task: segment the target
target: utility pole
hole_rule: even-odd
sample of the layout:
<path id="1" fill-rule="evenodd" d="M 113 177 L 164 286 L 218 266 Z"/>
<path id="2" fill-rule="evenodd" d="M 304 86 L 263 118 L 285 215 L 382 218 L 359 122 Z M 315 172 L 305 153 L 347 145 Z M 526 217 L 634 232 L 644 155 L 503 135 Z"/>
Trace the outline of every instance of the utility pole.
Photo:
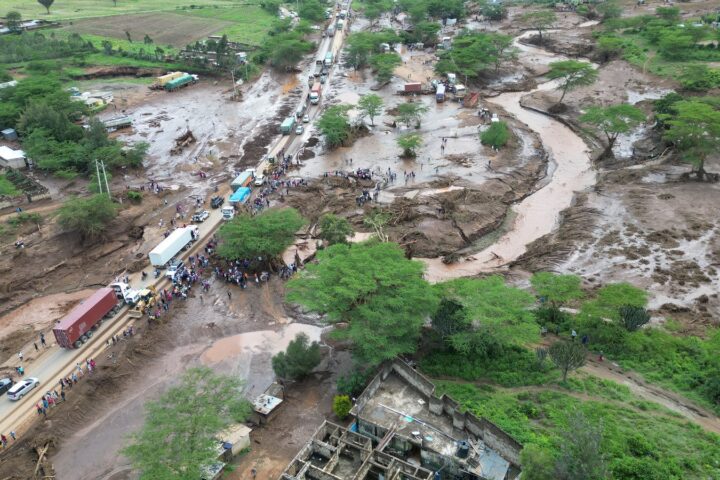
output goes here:
<path id="1" fill-rule="evenodd" d="M 104 161 L 101 161 L 101 165 L 105 183 L 107 193 L 110 198 L 111 196 L 111 194 L 109 188 L 107 176 L 105 168 Z"/>
<path id="2" fill-rule="evenodd" d="M 96 170 L 96 179 L 98 186 L 99 193 L 102 194 L 102 184 L 100 178 L 99 164 L 98 160 L 95 160 Z"/>

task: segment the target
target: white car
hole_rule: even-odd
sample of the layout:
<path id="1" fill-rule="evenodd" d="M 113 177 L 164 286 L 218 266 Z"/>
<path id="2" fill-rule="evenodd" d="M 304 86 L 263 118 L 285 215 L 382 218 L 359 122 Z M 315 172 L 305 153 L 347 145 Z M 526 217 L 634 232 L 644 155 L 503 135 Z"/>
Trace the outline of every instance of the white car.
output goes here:
<path id="1" fill-rule="evenodd" d="M 39 379 L 34 377 L 29 377 L 18 382 L 8 391 L 7 395 L 10 400 L 19 400 L 26 394 L 39 385 Z"/>
<path id="2" fill-rule="evenodd" d="M 309 123 L 309 114 L 308 116 L 307 114 L 303 116 L 303 123 Z"/>
<path id="3" fill-rule="evenodd" d="M 266 180 L 264 175 L 260 175 L 256 176 L 254 183 L 255 186 L 260 186 L 264 185 Z"/>
<path id="4" fill-rule="evenodd" d="M 296 135 L 300 135 L 303 134 L 304 130 L 304 128 L 302 124 L 301 124 L 297 126 L 295 130 Z"/>

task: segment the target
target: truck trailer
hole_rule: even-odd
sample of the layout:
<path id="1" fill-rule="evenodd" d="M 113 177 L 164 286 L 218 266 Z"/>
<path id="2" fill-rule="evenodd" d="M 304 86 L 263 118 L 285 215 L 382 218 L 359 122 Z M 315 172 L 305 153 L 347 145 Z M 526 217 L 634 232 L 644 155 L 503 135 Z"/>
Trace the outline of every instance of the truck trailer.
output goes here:
<path id="1" fill-rule="evenodd" d="M 242 204 L 246 203 L 249 198 L 251 193 L 251 189 L 247 187 L 242 187 L 238 189 L 230 196 L 229 201 L 230 205 Z"/>
<path id="2" fill-rule="evenodd" d="M 322 59 L 318 59 L 317 61 L 316 59 L 315 67 L 313 75 L 314 77 L 318 77 L 322 74 L 323 66 L 323 61 Z"/>
<path id="3" fill-rule="evenodd" d="M 230 185 L 234 193 L 236 191 L 240 188 L 246 187 L 251 184 L 255 177 L 254 173 L 256 172 L 252 169 L 249 169 L 244 171 L 233 180 Z"/>
<path id="4" fill-rule="evenodd" d="M 184 74 L 183 76 L 179 77 L 168 82 L 163 87 L 166 91 L 170 92 L 175 91 L 181 88 L 197 82 L 199 77 L 196 75 Z"/>
<path id="5" fill-rule="evenodd" d="M 100 289 L 64 316 L 52 330 L 59 346 L 66 348 L 78 348 L 89 339 L 104 317 L 116 313 L 118 301 L 114 288 L 105 287 Z"/>
<path id="6" fill-rule="evenodd" d="M 190 226 L 176 229 L 149 253 L 149 258 L 152 265 L 156 267 L 163 267 L 174 257 L 188 245 L 198 237 L 198 226 Z"/>
<path id="7" fill-rule="evenodd" d="M 285 119 L 282 123 L 280 128 L 281 132 L 283 135 L 292 133 L 293 130 L 295 125 L 296 120 L 295 116 L 290 116 Z"/>
<path id="8" fill-rule="evenodd" d="M 440 83 L 439 83 L 436 90 L 435 94 L 437 103 L 441 103 L 444 102 L 445 98 L 445 94 L 446 88 L 444 84 Z"/>
<path id="9" fill-rule="evenodd" d="M 317 83 L 312 86 L 309 97 L 311 104 L 316 105 L 318 104 L 320 100 L 321 90 L 321 83 Z"/>
<path id="10" fill-rule="evenodd" d="M 333 62 L 333 53 L 331 52 L 327 52 L 325 56 L 324 63 L 325 66 L 331 66 Z"/>

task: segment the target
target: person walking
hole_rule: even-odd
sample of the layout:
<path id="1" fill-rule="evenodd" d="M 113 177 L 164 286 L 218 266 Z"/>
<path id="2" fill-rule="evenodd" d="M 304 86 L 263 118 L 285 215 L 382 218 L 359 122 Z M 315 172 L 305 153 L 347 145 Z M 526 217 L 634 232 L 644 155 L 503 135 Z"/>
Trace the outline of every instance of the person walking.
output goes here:
<path id="1" fill-rule="evenodd" d="M 10 435 L 14 442 L 16 439 L 16 432 L 11 430 Z"/>
<path id="2" fill-rule="evenodd" d="M 44 333 L 40 333 L 40 341 L 42 346 L 45 347 L 47 346 Z"/>
<path id="3" fill-rule="evenodd" d="M 33 344 L 36 352 L 40 351 L 39 350 L 39 346 L 38 348 L 37 342 L 34 342 Z"/>

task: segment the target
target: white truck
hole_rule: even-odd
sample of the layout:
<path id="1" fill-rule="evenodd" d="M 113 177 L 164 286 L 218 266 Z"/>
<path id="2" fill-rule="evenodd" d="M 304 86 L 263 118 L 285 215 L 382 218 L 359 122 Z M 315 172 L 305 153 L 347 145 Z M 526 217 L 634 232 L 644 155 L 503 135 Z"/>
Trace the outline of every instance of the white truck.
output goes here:
<path id="1" fill-rule="evenodd" d="M 149 258 L 152 265 L 156 267 L 163 267 L 174 257 L 187 246 L 192 242 L 198 238 L 198 227 L 194 225 L 176 229 L 149 253 Z"/>
<path id="2" fill-rule="evenodd" d="M 123 282 L 118 282 L 110 284 L 110 288 L 113 288 L 115 292 L 118 299 L 123 300 L 126 304 L 131 305 L 135 305 L 140 298 L 140 290 L 131 288 L 127 283 Z"/>
<path id="3" fill-rule="evenodd" d="M 228 221 L 233 219 L 235 215 L 235 210 L 234 206 L 230 205 L 231 206 L 226 206 L 222 207 L 221 211 L 222 217 L 223 220 Z"/>

